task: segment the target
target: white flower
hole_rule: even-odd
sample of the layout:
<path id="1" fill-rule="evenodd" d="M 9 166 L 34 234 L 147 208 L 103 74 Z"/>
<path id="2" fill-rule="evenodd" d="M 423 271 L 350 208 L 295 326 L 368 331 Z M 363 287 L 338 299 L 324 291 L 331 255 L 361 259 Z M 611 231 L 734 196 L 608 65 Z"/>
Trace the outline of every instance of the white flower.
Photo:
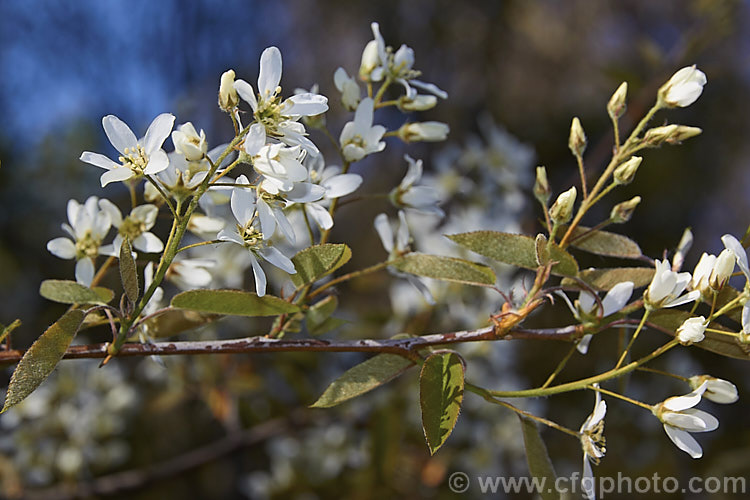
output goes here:
<path id="1" fill-rule="evenodd" d="M 365 98 L 359 104 L 355 113 L 354 120 L 345 124 L 340 135 L 340 142 L 344 156 L 349 162 L 357 161 L 370 154 L 382 151 L 386 144 L 381 140 L 386 131 L 385 127 L 378 125 L 373 126 L 374 110 L 373 100 L 370 98 Z"/>
<path id="2" fill-rule="evenodd" d="M 717 258 L 709 278 L 709 284 L 713 290 L 720 291 L 729 279 L 733 273 L 736 259 L 734 252 L 729 249 L 724 249 Z"/>
<path id="3" fill-rule="evenodd" d="M 429 186 L 418 186 L 414 185 L 422 179 L 423 167 L 422 160 L 415 160 L 408 155 L 403 156 L 409 164 L 407 172 L 405 176 L 397 187 L 392 190 L 389 196 L 393 204 L 398 207 L 405 208 L 410 208 L 421 212 L 440 216 L 444 216 L 444 211 L 437 206 L 441 201 L 440 195 L 437 189 Z"/>
<path id="4" fill-rule="evenodd" d="M 723 404 L 730 404 L 735 402 L 739 399 L 737 387 L 730 382 L 726 380 L 716 378 L 709 375 L 697 375 L 689 378 L 689 382 L 691 389 L 697 389 L 706 382 L 705 390 L 702 396 L 716 403 Z"/>
<path id="5" fill-rule="evenodd" d="M 243 175 L 237 179 L 236 184 L 247 185 L 249 188 L 237 187 L 233 188 L 230 203 L 232 212 L 238 224 L 233 230 L 223 229 L 218 235 L 219 240 L 234 242 L 248 249 L 255 279 L 256 291 L 259 296 L 264 296 L 266 291 L 266 276 L 258 261 L 258 256 L 290 274 L 295 274 L 296 270 L 291 260 L 270 244 L 256 225 L 258 220 L 254 195 L 250 187 L 248 179 Z"/>
<path id="6" fill-rule="evenodd" d="M 655 265 L 655 272 L 652 281 L 644 294 L 644 300 L 646 308 L 653 309 L 673 307 L 691 302 L 700 297 L 700 291 L 696 290 L 690 292 L 684 295 L 680 295 L 685 289 L 691 280 L 691 276 L 689 272 L 685 272 L 679 273 L 672 271 L 669 261 L 666 259 L 663 261 L 656 260 Z"/>
<path id="7" fill-rule="evenodd" d="M 199 135 L 191 122 L 188 122 L 179 126 L 171 135 L 175 150 L 181 154 L 189 161 L 200 161 L 207 152 L 208 146 L 206 139 L 205 133 L 202 128 Z"/>
<path id="8" fill-rule="evenodd" d="M 155 174 L 166 169 L 169 163 L 167 155 L 161 148 L 172 129 L 175 117 L 167 112 L 156 117 L 150 125 L 144 137 L 138 140 L 132 131 L 127 125 L 114 115 L 107 115 L 102 120 L 104 130 L 111 143 L 121 155 L 118 159 L 119 163 L 101 154 L 86 151 L 81 155 L 80 160 L 107 170 L 100 178 L 102 188 L 111 182 L 122 181 L 147 175 Z"/>
<path id="9" fill-rule="evenodd" d="M 99 203 L 100 208 L 108 214 L 114 227 L 119 231 L 112 244 L 102 248 L 101 253 L 106 255 L 119 256 L 120 248 L 125 236 L 127 236 L 133 248 L 148 253 L 157 253 L 162 251 L 164 246 L 161 240 L 155 235 L 149 231 L 155 224 L 159 208 L 151 204 L 142 205 L 134 208 L 124 220 L 118 207 L 108 200 L 102 199 Z"/>
<path id="10" fill-rule="evenodd" d="M 684 345 L 690 345 L 702 341 L 705 337 L 704 333 L 707 326 L 706 319 L 702 316 L 697 317 L 692 317 L 685 320 L 677 330 L 677 337 L 680 343 Z"/>
<path id="11" fill-rule="evenodd" d="M 748 258 L 747 253 L 741 243 L 733 236 L 729 234 L 724 234 L 721 239 L 727 249 L 731 250 L 735 256 L 737 265 L 748 281 L 750 281 L 750 268 L 748 264 Z"/>
<path id="12" fill-rule="evenodd" d="M 690 105 L 696 101 L 703 91 L 703 86 L 708 82 L 705 74 L 694 65 L 678 70 L 659 90 L 659 96 L 667 106 L 674 107 L 685 107 Z"/>
<path id="13" fill-rule="evenodd" d="M 306 152 L 299 146 L 289 147 L 282 144 L 266 144 L 266 131 L 261 124 L 256 123 L 251 126 L 245 140 L 244 149 L 246 153 L 252 157 L 252 164 L 256 172 L 262 175 L 264 179 L 261 184 L 266 191 L 272 194 L 277 194 L 281 191 L 287 192 L 292 190 L 295 183 L 307 180 L 308 172 L 302 163 Z"/>
<path id="14" fill-rule="evenodd" d="M 296 239 L 294 230 L 283 211 L 283 202 L 259 189 L 256 204 L 257 212 L 260 222 L 261 229 L 264 239 L 270 239 L 273 235 L 277 227 L 287 240 L 293 245 L 296 243 Z"/>
<path id="15" fill-rule="evenodd" d="M 417 141 L 432 142 L 445 141 L 450 130 L 447 124 L 435 121 L 424 122 L 406 123 L 400 127 L 397 133 L 399 138 L 408 143 Z"/>
<path id="16" fill-rule="evenodd" d="M 220 108 L 225 111 L 230 111 L 237 107 L 239 100 L 237 92 L 234 88 L 235 76 L 235 72 L 231 69 L 226 71 L 221 75 L 218 102 Z"/>
<path id="17" fill-rule="evenodd" d="M 334 82 L 336 87 L 342 95 L 341 97 L 342 103 L 347 110 L 352 111 L 356 109 L 360 100 L 360 89 L 355 78 L 349 76 L 344 68 L 340 67 L 334 72 Z"/>
<path id="18" fill-rule="evenodd" d="M 619 311 L 627 304 L 631 297 L 634 287 L 634 282 L 626 281 L 617 284 L 610 289 L 601 302 L 601 312 L 600 317 L 604 318 Z M 567 303 L 576 318 L 580 321 L 590 321 L 599 315 L 598 310 L 599 308 L 595 298 L 589 291 L 581 291 L 575 307 L 573 307 L 566 295 L 560 291 L 560 294 Z M 586 334 L 581 338 L 576 347 L 579 352 L 586 354 L 593 334 Z"/>
<path id="19" fill-rule="evenodd" d="M 701 294 L 706 295 L 710 292 L 709 281 L 712 272 L 716 262 L 716 256 L 704 252 L 698 262 L 693 272 L 690 284 L 691 290 L 697 290 L 701 292 Z"/>
<path id="20" fill-rule="evenodd" d="M 389 254 L 389 260 L 395 259 L 410 251 L 409 245 L 411 237 L 405 215 L 403 211 L 399 211 L 399 223 L 395 236 L 387 216 L 384 212 L 380 214 L 374 219 L 374 226 L 382 243 L 384 248 Z M 404 278 L 418 290 L 429 304 L 434 305 L 435 301 L 426 285 L 418 278 L 413 275 L 401 272 L 393 268 L 389 267 L 388 269 L 393 275 Z"/>
<path id="21" fill-rule="evenodd" d="M 663 423 L 664 429 L 668 436 L 678 448 L 687 453 L 693 458 L 700 458 L 702 454 L 702 449 L 695 439 L 691 436 L 690 432 L 706 432 L 715 430 L 718 426 L 718 420 L 709 413 L 692 408 L 700 402 L 702 395 L 706 389 L 707 385 L 704 381 L 702 385 L 687 395 L 669 398 L 663 402 L 656 405 L 652 408 L 652 412 Z"/>
<path id="22" fill-rule="evenodd" d="M 333 220 L 327 208 L 331 200 L 345 196 L 354 192 L 362 184 L 362 177 L 357 174 L 342 174 L 339 166 L 325 166 L 324 158 L 320 155 L 310 159 L 310 180 L 325 190 L 322 198 L 304 203 L 304 209 L 308 217 L 314 220 L 321 229 L 326 230 L 333 227 Z"/>
<path id="23" fill-rule="evenodd" d="M 211 269 L 216 265 L 216 261 L 205 259 L 194 259 L 175 259 L 169 267 L 166 273 L 165 277 L 183 290 L 189 290 L 199 288 L 206 288 L 211 284 L 213 277 L 209 269 Z"/>
<path id="24" fill-rule="evenodd" d="M 584 422 L 579 431 L 581 444 L 584 453 L 582 483 L 584 497 L 593 500 L 595 499 L 594 478 L 591 463 L 598 464 L 606 451 L 604 434 L 604 419 L 607 409 L 606 402 L 602 400 L 599 392 L 595 390 L 596 394 L 594 409 Z M 594 384 L 594 388 L 598 388 L 598 384 Z"/>
<path id="25" fill-rule="evenodd" d="M 275 137 L 288 145 L 300 145 L 313 154 L 318 154 L 318 149 L 305 135 L 304 125 L 297 122 L 302 116 L 313 116 L 321 114 L 328 110 L 327 98 L 319 94 L 305 93 L 294 95 L 283 101 L 280 95 L 281 89 L 279 85 L 282 72 L 282 59 L 280 51 L 275 47 L 269 47 L 261 54 L 258 82 L 258 92 L 257 96 L 252 86 L 244 80 L 238 80 L 234 83 L 234 87 L 241 98 L 250 104 L 256 121 L 264 126 L 269 136 Z"/>
<path id="26" fill-rule="evenodd" d="M 205 179 L 212 167 L 205 157 L 198 161 L 190 161 L 182 154 L 176 151 L 168 154 L 169 160 L 169 167 L 155 176 L 156 179 L 164 189 L 176 199 L 185 198 L 193 193 Z M 145 183 L 144 196 L 147 201 L 153 202 L 161 199 L 161 195 L 151 183 Z M 215 164 L 229 144 L 222 144 L 208 151 L 205 155 Z M 234 153 L 226 156 L 217 171 L 221 171 L 235 157 Z M 214 192 L 225 188 L 219 186 L 210 188 L 208 192 Z M 201 202 L 209 197 L 203 196 Z"/>
<path id="27" fill-rule="evenodd" d="M 102 253 L 101 244 L 110 229 L 112 222 L 110 216 L 106 211 L 99 208 L 99 199 L 93 196 L 88 198 L 83 205 L 72 199 L 67 203 L 67 213 L 69 224 L 63 223 L 62 228 L 72 239 L 61 237 L 53 239 L 47 243 L 47 249 L 54 255 L 63 259 L 77 259 L 75 272 L 76 281 L 89 287 L 94 277 L 94 260 L 96 256 Z"/>

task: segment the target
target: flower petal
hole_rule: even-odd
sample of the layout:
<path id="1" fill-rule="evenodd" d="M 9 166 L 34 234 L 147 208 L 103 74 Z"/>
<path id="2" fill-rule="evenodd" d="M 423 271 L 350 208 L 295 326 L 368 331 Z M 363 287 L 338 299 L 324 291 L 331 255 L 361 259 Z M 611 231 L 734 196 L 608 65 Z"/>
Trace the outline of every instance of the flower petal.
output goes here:
<path id="1" fill-rule="evenodd" d="M 247 82 L 241 79 L 237 79 L 234 84 L 234 88 L 242 99 L 249 103 L 253 112 L 257 111 L 258 107 L 258 103 L 253 87 Z"/>
<path id="2" fill-rule="evenodd" d="M 381 213 L 374 219 L 374 226 L 386 251 L 390 253 L 393 251 L 393 246 L 394 242 L 392 229 L 385 213 Z"/>
<path id="3" fill-rule="evenodd" d="M 327 97 L 317 94 L 305 93 L 292 96 L 286 100 L 288 107 L 282 111 L 284 115 L 293 116 L 314 116 L 324 113 L 328 110 Z"/>
<path id="4" fill-rule="evenodd" d="M 109 170 L 115 168 L 122 166 L 120 164 L 101 154 L 86 151 L 82 153 L 79 159 L 84 162 L 91 164 L 95 166 Z"/>
<path id="5" fill-rule="evenodd" d="M 153 154 L 162 147 L 164 142 L 171 132 L 175 121 L 175 116 L 169 113 L 164 113 L 157 116 L 152 122 L 148 128 L 143 140 L 143 147 L 147 155 L 151 156 Z"/>
<path id="6" fill-rule="evenodd" d="M 77 282 L 86 286 L 90 286 L 92 281 L 94 277 L 95 271 L 93 262 L 91 258 L 86 257 L 76 262 L 75 274 Z"/>
<path id="7" fill-rule="evenodd" d="M 261 297 L 265 295 L 267 283 L 265 274 L 256 257 L 251 254 L 251 263 L 255 280 L 256 290 L 257 295 Z"/>
<path id="8" fill-rule="evenodd" d="M 128 168 L 122 167 L 120 168 L 114 168 L 104 173 L 100 178 L 100 182 L 102 187 L 104 187 L 108 184 L 112 182 L 123 181 L 131 178 L 136 175 Z"/>
<path id="9" fill-rule="evenodd" d="M 260 69 L 258 81 L 258 86 L 261 99 L 265 99 L 268 96 L 274 93 L 280 82 L 282 71 L 282 59 L 280 51 L 277 47 L 273 46 L 264 50 L 261 56 L 260 63 Z"/>
<path id="10" fill-rule="evenodd" d="M 296 274 L 296 270 L 292 261 L 282 253 L 276 247 L 269 246 L 258 251 L 264 259 L 275 266 L 290 274 Z"/>
<path id="11" fill-rule="evenodd" d="M 694 459 L 702 457 L 702 449 L 696 440 L 687 432 L 680 429 L 664 424 L 664 429 L 668 436 L 679 449 L 686 452 Z"/>
<path id="12" fill-rule="evenodd" d="M 137 138 L 130 128 L 124 122 L 114 115 L 108 115 L 102 118 L 102 123 L 105 133 L 113 146 L 121 153 L 125 155 L 125 150 L 136 148 L 138 144 Z"/>
<path id="13" fill-rule="evenodd" d="M 136 237 L 132 245 L 139 250 L 148 253 L 157 253 L 163 251 L 164 245 L 162 242 L 157 236 L 150 232 L 146 232 Z"/>
<path id="14" fill-rule="evenodd" d="M 58 257 L 64 259 L 73 259 L 76 255 L 76 251 L 75 244 L 69 238 L 59 237 L 52 240 L 47 243 L 47 248 L 49 252 Z"/>

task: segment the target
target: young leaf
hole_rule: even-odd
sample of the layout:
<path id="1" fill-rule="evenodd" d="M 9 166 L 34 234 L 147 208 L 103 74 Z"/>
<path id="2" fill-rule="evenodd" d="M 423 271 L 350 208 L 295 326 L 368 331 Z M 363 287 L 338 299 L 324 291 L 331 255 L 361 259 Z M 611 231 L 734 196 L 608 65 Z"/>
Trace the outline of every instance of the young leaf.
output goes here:
<path id="1" fill-rule="evenodd" d="M 413 362 L 399 355 L 383 353 L 375 356 L 351 368 L 331 383 L 314 404 L 309 407 L 314 408 L 327 408 L 335 406 L 343 402 L 368 392 L 384 384 L 397 377 L 413 366 Z"/>
<path id="2" fill-rule="evenodd" d="M 424 363 L 420 375 L 420 404 L 422 412 L 422 424 L 427 443 L 431 453 L 434 454 L 444 443 L 452 432 L 460 412 L 463 398 L 464 384 L 464 365 L 459 355 L 454 352 L 437 352 L 427 358 Z"/>
<path id="3" fill-rule="evenodd" d="M 601 230 L 587 232 L 590 228 L 579 226 L 574 229 L 572 236 L 571 245 L 587 252 L 599 255 L 631 259 L 637 259 L 642 256 L 642 252 L 638 244 L 634 241 L 622 235 Z"/>
<path id="4" fill-rule="evenodd" d="M 556 484 L 556 475 L 543 440 L 534 421 L 519 415 L 521 423 L 529 470 L 533 478 L 537 480 L 538 484 L 545 485 L 552 485 Z M 549 500 L 561 498 L 559 493 L 550 487 L 540 489 L 539 493 L 544 500 Z"/>
<path id="5" fill-rule="evenodd" d="M 128 238 L 125 238 L 122 242 L 120 250 L 119 261 L 119 270 L 123 288 L 130 302 L 134 304 L 139 299 L 139 289 L 137 271 L 137 267 L 132 255 L 132 249 Z"/>
<path id="6" fill-rule="evenodd" d="M 347 245 L 343 244 L 331 244 L 330 243 L 310 247 L 298 252 L 292 259 L 297 273 L 291 276 L 293 283 L 298 287 L 312 283 L 336 270 L 350 260 L 351 256 L 351 251 Z"/>
<path id="7" fill-rule="evenodd" d="M 497 261 L 532 270 L 537 269 L 536 249 L 535 239 L 528 236 L 492 231 L 477 231 L 446 236 L 460 245 L 479 254 Z M 578 272 L 578 265 L 573 257 L 554 243 L 548 242 L 549 260 L 559 262 L 551 268 L 553 274 L 565 276 L 576 276 Z"/>
<path id="8" fill-rule="evenodd" d="M 336 296 L 329 296 L 310 307 L 306 315 L 306 322 L 309 333 L 313 335 L 320 335 L 336 328 L 347 322 L 344 320 L 330 316 L 335 312 L 338 305 L 338 300 Z"/>
<path id="9" fill-rule="evenodd" d="M 654 274 L 654 269 L 645 267 L 624 267 L 622 268 L 587 269 L 580 272 L 579 278 L 594 288 L 599 290 L 608 291 L 617 284 L 624 281 L 630 281 L 634 283 L 635 288 L 646 286 L 651 282 Z"/>
<path id="10" fill-rule="evenodd" d="M 12 375 L 6 396 L 5 402 L 1 413 L 14 406 L 23 400 L 37 388 L 50 374 L 61 359 L 81 325 L 86 314 L 78 308 L 67 312 L 55 323 L 48 328 L 32 345 L 25 353 Z"/>
<path id="11" fill-rule="evenodd" d="M 98 292 L 76 282 L 67 280 L 46 280 L 41 283 L 39 294 L 45 298 L 57 302 L 67 304 L 101 304 L 106 303 L 102 298 L 106 298 Z"/>
<path id="12" fill-rule="evenodd" d="M 183 292 L 175 296 L 171 302 L 171 306 L 178 308 L 215 314 L 247 316 L 274 316 L 282 314 L 299 312 L 299 307 L 278 297 L 267 295 L 260 297 L 254 293 L 237 290 L 205 290 L 201 289 Z"/>
<path id="13" fill-rule="evenodd" d="M 491 286 L 495 284 L 496 278 L 494 271 L 485 265 L 474 263 L 463 259 L 416 253 L 410 253 L 395 262 L 392 266 L 400 271 L 424 277 L 478 286 Z"/>

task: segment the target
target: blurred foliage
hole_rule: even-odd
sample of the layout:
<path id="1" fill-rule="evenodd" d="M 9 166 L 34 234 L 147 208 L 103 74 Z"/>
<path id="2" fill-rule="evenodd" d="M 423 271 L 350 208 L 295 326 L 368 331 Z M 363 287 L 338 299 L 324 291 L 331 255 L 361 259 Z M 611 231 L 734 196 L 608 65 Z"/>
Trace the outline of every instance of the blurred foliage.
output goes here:
<path id="1" fill-rule="evenodd" d="M 639 194 L 645 199 L 624 229 L 653 258 L 674 247 L 688 224 L 697 237 L 688 266 L 698 260 L 697 248 L 716 252 L 721 233 L 744 234 L 750 207 L 747 140 L 750 20 L 747 3 L 725 0 L 591 2 L 587 1 L 346 1 L 212 2 L 27 2 L 0 2 L 0 116 L 4 116 L 0 137 L 0 322 L 23 318 L 24 325 L 13 334 L 13 345 L 26 347 L 65 310 L 37 296 L 42 279 L 71 277 L 73 264 L 48 255 L 45 242 L 59 234 L 67 198 L 81 199 L 98 190 L 97 172 L 76 160 L 83 150 L 98 151 L 106 142 L 98 124 L 103 114 L 116 113 L 140 131 L 157 113 L 173 109 L 180 122 L 193 121 L 216 142 L 230 134 L 231 126 L 214 104 L 219 75 L 229 67 L 253 82 L 260 50 L 275 43 L 284 53 L 284 83 L 306 88 L 317 82 L 332 102 L 331 130 L 342 126 L 332 75 L 338 65 L 355 70 L 375 19 L 389 43 L 412 46 L 426 79 L 447 90 L 451 98 L 423 117 L 448 122 L 452 131 L 449 141 L 463 150 L 463 159 L 447 161 L 449 168 L 485 146 L 474 135 L 485 129 L 476 118 L 484 111 L 524 143 L 534 147 L 538 161 L 547 166 L 555 195 L 576 181 L 575 163 L 566 146 L 570 118 L 578 115 L 589 138 L 588 167 L 601 168 L 613 143 L 604 105 L 622 80 L 630 82 L 628 118 L 641 115 L 650 105 L 656 89 L 677 68 L 696 62 L 710 80 L 698 104 L 681 112 L 675 121 L 704 128 L 703 135 L 683 146 L 648 153 L 636 182 L 621 191 L 617 202 Z M 93 483 L 98 476 L 124 470 L 149 468 L 276 418 L 286 423 L 245 446 L 238 445 L 195 466 L 116 494 L 115 498 L 451 498 L 445 479 L 452 471 L 506 476 L 527 474 L 516 417 L 469 394 L 455 431 L 441 451 L 431 458 L 421 433 L 415 369 L 384 388 L 332 410 L 306 410 L 330 380 L 365 358 L 357 354 L 301 354 L 164 358 L 165 370 L 154 360 L 119 360 L 101 371 L 92 363 L 65 361 L 45 386 L 35 409 L 0 418 L 0 427 L 9 430 L 0 444 L 0 484 L 7 497 L 28 488 L 57 485 L 52 493 L 63 496 L 75 482 Z M 595 470 L 596 476 L 671 474 L 685 482 L 692 476 L 749 476 L 747 457 L 750 438 L 743 409 L 750 396 L 744 364 L 695 349 L 680 349 L 659 361 L 663 368 L 687 374 L 706 372 L 739 383 L 741 402 L 731 407 L 711 408 L 721 421 L 720 432 L 700 436 L 706 455 L 696 462 L 674 449 L 651 415 L 613 403 L 607 418 L 608 453 Z M 444 330 L 461 306 L 394 313 L 388 299 L 391 277 L 380 273 L 339 290 L 353 322 L 338 334 L 359 337 L 385 337 L 402 330 L 415 334 Z M 500 342 L 460 348 L 471 361 L 468 376 L 497 388 L 520 388 L 542 383 L 549 373 L 536 367 L 553 367 L 568 351 L 567 343 Z M 374 231 L 366 230 L 383 205 L 366 203 L 338 218 L 332 241 L 353 240 L 351 270 L 382 257 Z M 518 404 L 576 429 L 590 409 L 592 394 L 579 393 Z M 403 147 L 393 141 L 383 155 L 358 167 L 370 192 L 382 192 L 403 176 Z M 543 433 L 559 477 L 580 470 L 580 447 L 570 437 L 544 429 Z M 611 335 L 593 343 L 589 355 L 567 365 L 565 380 L 607 367 L 617 340 Z M 652 403 L 686 390 L 676 382 L 657 383 L 636 372 L 628 381 L 630 393 Z M 263 331 L 263 321 L 220 321 L 182 338 L 233 337 Z M 410 146 L 410 155 L 424 158 L 428 169 L 440 168 L 439 147 Z M 76 452 L 85 458 L 78 470 L 22 462 L 46 456 L 52 464 L 68 463 Z M 534 233 L 539 213 L 526 206 L 522 229 Z M 638 352 L 647 352 L 663 340 L 657 333 L 639 339 Z M 565 319 L 564 313 L 535 318 L 535 326 L 556 326 Z M 487 301 L 480 291 L 456 288 L 464 301 Z M 76 341 L 105 341 L 109 333 L 92 329 Z M 103 191 L 112 200 L 124 200 L 128 194 L 115 185 Z M 108 461 L 97 457 L 115 441 Z M 502 184 L 492 195 L 506 203 Z M 396 116 L 385 115 L 382 122 L 397 126 Z M 76 433 L 62 426 L 75 421 Z M 471 488 L 466 498 L 481 496 Z"/>

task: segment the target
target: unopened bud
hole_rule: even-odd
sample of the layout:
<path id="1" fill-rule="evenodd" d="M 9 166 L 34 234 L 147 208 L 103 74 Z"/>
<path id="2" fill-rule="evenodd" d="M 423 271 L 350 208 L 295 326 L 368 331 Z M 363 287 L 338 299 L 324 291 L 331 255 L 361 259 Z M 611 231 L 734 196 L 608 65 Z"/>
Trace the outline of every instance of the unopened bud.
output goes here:
<path id="1" fill-rule="evenodd" d="M 445 140 L 449 132 L 449 128 L 447 124 L 441 122 L 431 121 L 425 122 L 407 123 L 400 127 L 397 133 L 398 137 L 407 143 L 416 141 L 433 142 L 437 142 Z"/>
<path id="2" fill-rule="evenodd" d="M 659 146 L 665 143 L 673 145 L 681 142 L 689 138 L 699 135 L 702 131 L 700 128 L 673 124 L 654 128 L 648 130 L 644 136 L 644 141 L 650 146 Z"/>
<path id="3" fill-rule="evenodd" d="M 557 224 L 566 224 L 571 218 L 577 194 L 577 188 L 573 187 L 570 189 L 560 194 L 555 202 L 550 209 L 549 214 L 553 222 Z"/>
<path id="4" fill-rule="evenodd" d="M 734 270 L 736 259 L 734 252 L 728 249 L 724 249 L 717 258 L 710 275 L 709 280 L 709 286 L 715 291 L 720 291 L 724 286 L 731 276 Z"/>
<path id="5" fill-rule="evenodd" d="M 533 190 L 534 195 L 539 202 L 546 207 L 551 195 L 551 191 L 547 176 L 546 168 L 543 166 L 536 167 L 536 179 Z"/>
<path id="6" fill-rule="evenodd" d="M 626 100 L 628 87 L 627 82 L 623 82 L 611 97 L 607 105 L 607 110 L 610 117 L 614 120 L 619 119 L 624 113 L 626 109 Z"/>
<path id="7" fill-rule="evenodd" d="M 642 157 L 632 156 L 631 158 L 617 167 L 614 172 L 614 179 L 617 184 L 625 185 L 632 182 L 642 161 Z"/>
<path id="8" fill-rule="evenodd" d="M 569 147 L 575 156 L 581 156 L 586 147 L 587 142 L 586 137 L 578 117 L 574 117 L 571 124 L 569 140 Z"/>
<path id="9" fill-rule="evenodd" d="M 422 95 L 418 94 L 411 98 L 406 95 L 403 96 L 398 100 L 397 105 L 398 109 L 402 111 L 423 111 L 428 110 L 436 106 L 437 102 L 437 97 L 433 95 Z"/>
<path id="10" fill-rule="evenodd" d="M 706 75 L 694 65 L 689 67 L 685 67 L 676 72 L 658 91 L 658 97 L 661 103 L 669 107 L 686 107 L 696 101 L 701 94 L 704 86 L 707 82 Z"/>
<path id="11" fill-rule="evenodd" d="M 615 224 L 624 223 L 630 220 L 634 210 L 641 201 L 641 196 L 636 196 L 628 201 L 617 204 L 612 210 L 610 216 L 610 221 Z"/>
<path id="12" fill-rule="evenodd" d="M 361 79 L 366 81 L 370 80 L 371 73 L 380 63 L 377 44 L 377 40 L 370 40 L 363 51 L 359 73 Z"/>
<path id="13" fill-rule="evenodd" d="M 222 74 L 220 82 L 218 104 L 221 109 L 228 112 L 237 107 L 239 103 L 239 98 L 234 86 L 235 76 L 235 72 L 230 69 Z"/>

